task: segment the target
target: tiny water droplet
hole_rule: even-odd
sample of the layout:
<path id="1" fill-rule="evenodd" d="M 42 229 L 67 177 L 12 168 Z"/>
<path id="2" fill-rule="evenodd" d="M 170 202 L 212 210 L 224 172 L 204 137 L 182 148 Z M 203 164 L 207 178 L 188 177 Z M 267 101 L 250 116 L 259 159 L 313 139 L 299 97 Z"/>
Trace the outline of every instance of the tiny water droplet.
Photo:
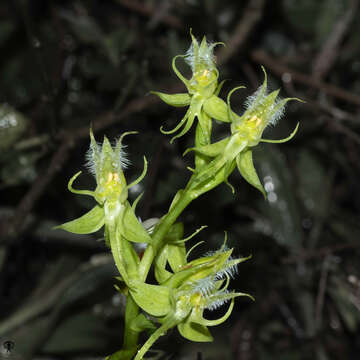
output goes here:
<path id="1" fill-rule="evenodd" d="M 35 38 L 33 38 L 32 42 L 34 47 L 37 48 L 39 48 L 41 45 L 41 41 L 40 43 L 39 39 Z"/>

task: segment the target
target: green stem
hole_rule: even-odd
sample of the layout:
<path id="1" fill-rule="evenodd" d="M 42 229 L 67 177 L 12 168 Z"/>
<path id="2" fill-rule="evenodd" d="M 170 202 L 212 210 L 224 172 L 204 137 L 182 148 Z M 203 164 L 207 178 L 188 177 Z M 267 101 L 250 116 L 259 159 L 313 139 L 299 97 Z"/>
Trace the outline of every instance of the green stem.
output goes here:
<path id="1" fill-rule="evenodd" d="M 179 198 L 169 211 L 160 221 L 153 232 L 152 239 L 152 243 L 147 247 L 145 251 L 139 267 L 139 275 L 141 280 L 145 281 L 156 254 L 163 245 L 164 238 L 172 226 L 183 211 L 194 199 L 214 188 L 226 180 L 221 176 L 215 176 L 211 174 L 200 183 L 197 186 L 197 181 L 198 173 L 194 173 L 184 190 L 180 194 Z M 235 168 L 235 161 L 231 164 L 230 173 Z M 211 166 L 211 163 L 207 165 L 207 167 Z"/>
<path id="2" fill-rule="evenodd" d="M 175 325 L 179 322 L 174 319 L 169 319 L 166 321 L 151 335 L 138 352 L 134 360 L 142 360 L 145 354 L 159 337 L 165 335 L 166 332 L 171 328 L 175 326 Z"/>
<path id="3" fill-rule="evenodd" d="M 166 215 L 162 219 L 154 231 L 152 238 L 153 240 L 151 245 L 147 247 L 143 256 L 139 269 L 140 278 L 145 281 L 153 261 L 158 251 L 162 246 L 163 240 L 173 224 L 183 211 L 191 202 L 193 200 L 203 193 L 201 191 L 197 193 L 190 191 L 190 187 L 196 177 L 195 173 L 189 181 L 185 189 L 176 203 Z M 212 125 L 211 120 L 203 111 L 202 113 L 203 127 L 206 127 L 206 136 L 203 131 L 199 123 L 197 126 L 196 131 L 195 146 L 197 146 L 210 143 L 210 137 Z M 205 166 L 208 159 L 201 157 L 195 158 L 196 167 Z M 205 192 L 211 189 L 209 188 L 204 191 Z M 215 185 L 210 188 L 215 187 Z"/>
<path id="4" fill-rule="evenodd" d="M 130 293 L 127 293 L 127 298 L 125 316 L 125 323 L 124 334 L 123 349 L 126 350 L 136 349 L 138 345 L 139 332 L 137 332 L 131 329 L 131 324 L 134 319 L 138 316 L 139 312 L 139 307 L 135 302 L 132 297 Z"/>
<path id="5" fill-rule="evenodd" d="M 155 257 L 158 251 L 162 246 L 163 240 L 173 224 L 183 211 L 190 203 L 194 199 L 188 191 L 183 191 L 178 200 L 167 214 L 163 217 L 158 225 L 155 229 L 152 238 L 152 243 L 147 247 L 145 251 L 139 267 L 139 275 L 141 280 L 145 281 L 148 273 Z"/>

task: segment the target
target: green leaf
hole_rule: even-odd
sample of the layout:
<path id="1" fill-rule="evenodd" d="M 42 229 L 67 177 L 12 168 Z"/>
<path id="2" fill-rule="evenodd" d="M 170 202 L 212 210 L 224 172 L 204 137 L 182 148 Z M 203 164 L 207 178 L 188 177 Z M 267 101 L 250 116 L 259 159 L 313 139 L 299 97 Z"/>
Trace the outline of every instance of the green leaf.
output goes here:
<path id="1" fill-rule="evenodd" d="M 256 188 L 260 191 L 261 191 L 265 198 L 266 198 L 266 194 L 264 189 L 260 181 L 256 171 L 253 164 L 252 153 L 252 149 L 248 149 L 238 155 L 236 159 L 237 166 L 240 173 L 247 182 Z"/>
<path id="2" fill-rule="evenodd" d="M 84 215 L 79 218 L 55 227 L 53 229 L 62 229 L 69 232 L 77 234 L 88 234 L 93 233 L 100 229 L 104 224 L 104 209 L 97 204 L 94 208 Z"/>
<path id="3" fill-rule="evenodd" d="M 136 332 L 141 332 L 147 329 L 152 330 L 152 331 L 156 330 L 156 327 L 151 320 L 149 320 L 144 314 L 140 314 L 131 322 L 130 329 Z"/>
<path id="4" fill-rule="evenodd" d="M 138 266 L 140 261 L 139 257 L 131 243 L 125 239 L 122 235 L 122 230 L 119 224 L 116 229 L 116 236 L 110 236 L 110 241 L 111 247 L 115 261 L 117 267 L 121 275 L 126 279 L 126 277 L 133 278 L 138 278 Z"/>
<path id="5" fill-rule="evenodd" d="M 192 341 L 199 342 L 212 342 L 213 338 L 210 332 L 206 326 L 192 322 L 187 318 L 188 319 L 184 322 L 180 323 L 177 327 L 180 334 L 185 338 Z"/>
<path id="6" fill-rule="evenodd" d="M 168 94 L 155 91 L 152 91 L 149 93 L 159 96 L 159 98 L 167 104 L 173 106 L 177 107 L 181 107 L 188 106 L 190 103 L 191 99 L 190 95 L 186 93 L 172 94 Z"/>
<path id="7" fill-rule="evenodd" d="M 146 312 L 154 316 L 164 316 L 168 314 L 171 310 L 170 299 L 170 291 L 168 287 L 157 285 L 152 285 L 144 283 L 140 281 L 135 280 L 130 283 L 129 289 L 132 296 L 136 303 L 140 307 Z"/>
<path id="8" fill-rule="evenodd" d="M 122 220 L 121 233 L 128 241 L 142 243 L 151 243 L 151 238 L 137 218 L 133 210 L 128 202 L 126 202 L 125 207 L 123 218 Z"/>
<path id="9" fill-rule="evenodd" d="M 165 237 L 165 241 L 166 245 L 159 251 L 157 256 L 155 260 L 155 276 L 157 281 L 161 284 L 167 280 L 173 274 L 169 271 L 165 269 L 168 262 L 173 272 L 176 272 L 180 270 L 180 268 L 186 264 L 186 257 L 185 242 L 186 241 L 182 240 L 184 229 L 183 224 L 181 222 L 173 224 L 168 233 Z"/>

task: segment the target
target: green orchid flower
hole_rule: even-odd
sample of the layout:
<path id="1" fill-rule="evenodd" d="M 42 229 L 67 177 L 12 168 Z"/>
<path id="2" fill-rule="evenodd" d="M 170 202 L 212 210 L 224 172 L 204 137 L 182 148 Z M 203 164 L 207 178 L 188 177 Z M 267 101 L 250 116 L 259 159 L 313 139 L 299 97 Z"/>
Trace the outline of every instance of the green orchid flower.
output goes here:
<path id="1" fill-rule="evenodd" d="M 149 338 L 136 355 L 135 360 L 140 360 L 154 342 L 168 330 L 176 326 L 182 336 L 193 341 L 204 342 L 213 340 L 208 327 L 222 324 L 230 315 L 234 305 L 234 298 L 242 296 L 247 296 L 253 299 L 250 294 L 228 291 L 230 278 L 234 277 L 237 271 L 237 265 L 251 257 L 236 259 L 231 258 L 232 249 L 227 249 L 225 244 L 220 250 L 206 254 L 200 258 L 172 268 L 174 272 L 160 285 L 150 285 L 137 280 L 130 284 L 129 290 L 134 300 L 144 311 L 157 318 L 161 325 Z M 215 320 L 209 320 L 204 317 L 204 311 L 217 309 L 228 301 L 232 302 L 223 316 Z"/>
<path id="2" fill-rule="evenodd" d="M 98 202 L 89 212 L 77 219 L 65 223 L 56 227 L 72 233 L 81 234 L 87 234 L 95 232 L 105 226 L 105 240 L 107 245 L 111 247 L 116 264 L 122 276 L 127 280 L 130 272 L 133 276 L 137 276 L 137 267 L 139 263 L 139 258 L 134 249 L 128 242 L 143 243 L 150 243 L 151 237 L 139 221 L 134 212 L 137 201 L 134 202 L 133 208 L 127 200 L 128 194 L 128 189 L 140 182 L 146 174 L 147 168 L 147 162 L 144 156 L 144 169 L 140 177 L 130 184 L 127 185 L 123 171 L 129 163 L 123 148 L 122 141 L 125 136 L 135 132 L 128 132 L 123 134 L 116 143 L 114 149 L 108 140 L 105 136 L 101 147 L 95 140 L 92 130 L 90 130 L 90 137 L 91 139 L 90 148 L 87 154 L 87 165 L 91 173 L 95 176 L 97 185 L 95 191 L 83 190 L 77 190 L 72 187 L 73 183 L 81 173 L 81 171 L 74 175 L 70 180 L 68 184 L 68 188 L 72 193 L 91 196 Z"/>
<path id="3" fill-rule="evenodd" d="M 219 73 L 215 64 L 215 58 L 213 54 L 214 47 L 222 43 L 217 43 L 209 44 L 204 36 L 200 44 L 190 32 L 192 39 L 192 43 L 189 49 L 185 55 L 178 55 L 173 58 L 172 63 L 172 67 L 175 73 L 178 77 L 186 86 L 188 93 L 170 94 L 152 91 L 152 93 L 158 96 L 166 103 L 172 106 L 179 107 L 189 107 L 182 119 L 174 129 L 166 131 L 161 126 L 160 131 L 165 134 L 172 134 L 184 127 L 181 131 L 171 139 L 171 142 L 187 133 L 190 129 L 195 119 L 198 117 L 201 133 L 196 136 L 204 144 L 210 143 L 211 127 L 211 118 L 225 122 L 229 122 L 226 109 L 226 105 L 223 100 L 218 97 L 220 91 L 223 83 L 218 84 Z M 185 78 L 176 67 L 176 60 L 181 56 L 192 70 L 192 76 L 189 80 Z"/>
<path id="4" fill-rule="evenodd" d="M 283 114 L 286 103 L 291 100 L 300 100 L 296 98 L 286 98 L 278 101 L 278 97 L 279 89 L 268 94 L 267 87 L 267 77 L 265 69 L 263 67 L 265 78 L 262 86 L 251 96 L 247 100 L 247 108 L 242 116 L 238 116 L 231 110 L 230 103 L 230 98 L 234 91 L 242 87 L 234 88 L 227 96 L 228 114 L 231 124 L 231 136 L 213 144 L 188 149 L 184 154 L 190 151 L 195 151 L 214 159 L 205 167 L 199 170 L 194 181 L 194 186 L 198 186 L 211 179 L 224 167 L 227 177 L 235 162 L 240 173 L 246 181 L 262 192 L 266 198 L 266 193 L 259 179 L 253 164 L 252 152 L 252 148 L 261 142 L 274 143 L 283 143 L 293 139 L 298 129 L 299 125 L 298 123 L 293 132 L 286 138 L 278 140 L 270 140 L 262 138 L 263 132 L 267 126 L 276 124 Z"/>

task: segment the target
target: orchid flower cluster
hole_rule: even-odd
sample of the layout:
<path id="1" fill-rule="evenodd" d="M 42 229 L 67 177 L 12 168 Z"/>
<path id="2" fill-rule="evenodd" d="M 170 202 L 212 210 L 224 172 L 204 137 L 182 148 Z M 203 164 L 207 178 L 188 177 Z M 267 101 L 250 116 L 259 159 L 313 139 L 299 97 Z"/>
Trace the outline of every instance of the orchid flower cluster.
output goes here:
<path id="1" fill-rule="evenodd" d="M 204 36 L 200 44 L 191 33 L 192 41 L 191 47 L 185 55 L 177 55 L 172 62 L 172 69 L 187 88 L 187 93 L 173 94 L 152 92 L 169 105 L 188 108 L 185 115 L 173 130 L 159 129 L 165 134 L 177 133 L 171 140 L 184 136 L 196 122 L 195 144 L 184 153 L 194 152 L 194 168 L 189 168 L 191 175 L 185 188 L 177 191 L 167 213 L 160 219 L 152 220 L 152 226 L 147 226 L 147 221 L 142 222 L 136 215 L 136 205 L 140 201 L 141 195 L 131 204 L 128 199 L 128 190 L 146 176 L 147 162 L 144 156 L 144 170 L 138 178 L 128 185 L 123 172 L 129 164 L 124 149 L 123 138 L 135 132 L 124 133 L 113 147 L 105 136 L 102 144 L 97 143 L 90 129 L 90 148 L 87 154 L 87 162 L 90 172 L 95 176 L 97 185 L 95 191 L 74 189 L 73 184 L 80 172 L 70 179 L 68 189 L 73 193 L 92 196 L 97 203 L 92 210 L 79 218 L 57 227 L 76 234 L 93 233 L 103 228 L 106 245 L 110 248 L 119 274 L 115 288 L 127 298 L 126 304 L 123 346 L 118 352 L 108 356 L 108 360 L 140 360 L 159 337 L 163 335 L 170 329 L 176 327 L 181 335 L 191 341 L 204 342 L 213 340 L 208 327 L 219 325 L 229 317 L 233 309 L 235 298 L 244 296 L 254 299 L 249 294 L 229 290 L 230 281 L 238 272 L 237 265 L 251 257 L 237 258 L 232 255 L 233 250 L 226 247 L 226 239 L 218 250 L 206 253 L 200 258 L 189 260 L 190 252 L 197 244 L 187 251 L 187 242 L 205 227 L 200 228 L 193 234 L 184 239 L 184 225 L 176 220 L 192 201 L 204 193 L 223 183 L 233 188 L 228 182 L 228 177 L 236 167 L 246 181 L 266 195 L 253 164 L 252 148 L 262 142 L 280 143 L 290 140 L 297 133 L 298 125 L 287 138 L 280 140 L 266 140 L 261 137 L 266 126 L 273 125 L 283 115 L 285 104 L 292 98 L 278 99 L 279 89 L 268 94 L 266 71 L 263 84 L 246 102 L 246 111 L 240 116 L 231 109 L 230 97 L 241 86 L 231 90 L 225 102 L 219 95 L 223 82 L 218 83 L 219 73 L 215 65 L 214 47 L 220 43 L 209 44 Z M 214 120 L 230 125 L 229 136 L 215 143 L 211 142 L 212 124 Z M 216 309 L 227 303 L 230 305 L 224 315 L 216 320 L 207 320 L 203 311 Z M 192 78 L 186 79 L 176 67 L 176 60 L 182 57 L 192 70 Z M 139 345 L 139 335 L 145 331 L 150 335 L 143 345 Z M 141 257 L 136 250 L 135 243 L 147 244 Z M 155 284 L 148 282 L 149 269 L 154 269 Z"/>

